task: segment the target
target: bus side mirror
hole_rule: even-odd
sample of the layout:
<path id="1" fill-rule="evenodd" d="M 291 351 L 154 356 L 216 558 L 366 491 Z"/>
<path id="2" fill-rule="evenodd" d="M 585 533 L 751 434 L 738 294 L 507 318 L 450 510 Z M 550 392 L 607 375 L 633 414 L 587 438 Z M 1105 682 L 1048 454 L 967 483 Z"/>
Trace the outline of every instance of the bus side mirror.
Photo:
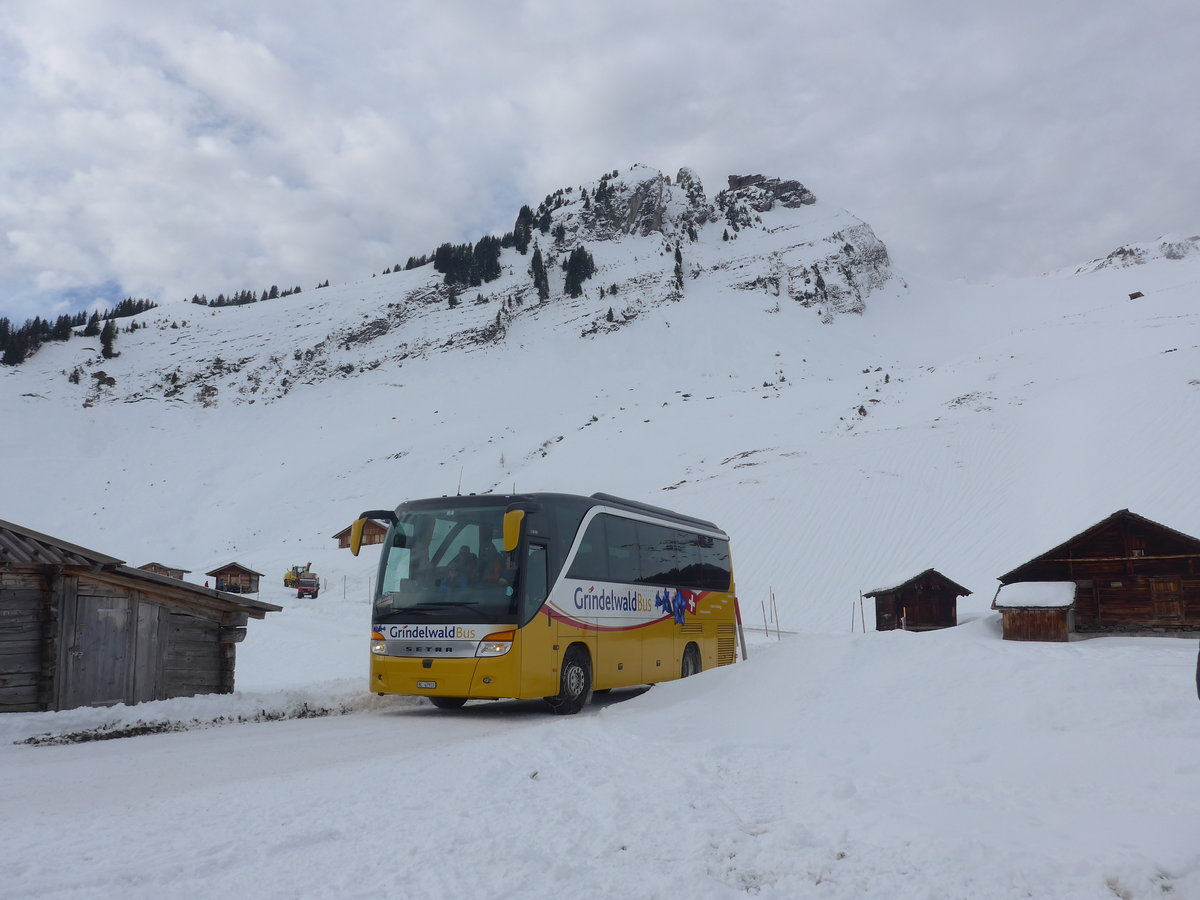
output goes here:
<path id="1" fill-rule="evenodd" d="M 349 548 L 353 556 L 358 557 L 361 547 L 364 527 L 367 521 L 366 517 L 355 520 L 351 527 L 349 543 Z"/>
<path id="2" fill-rule="evenodd" d="M 504 515 L 503 522 L 503 544 L 504 552 L 509 553 L 515 551 L 519 543 L 521 523 L 525 515 L 525 510 L 516 509 L 507 511 Z"/>

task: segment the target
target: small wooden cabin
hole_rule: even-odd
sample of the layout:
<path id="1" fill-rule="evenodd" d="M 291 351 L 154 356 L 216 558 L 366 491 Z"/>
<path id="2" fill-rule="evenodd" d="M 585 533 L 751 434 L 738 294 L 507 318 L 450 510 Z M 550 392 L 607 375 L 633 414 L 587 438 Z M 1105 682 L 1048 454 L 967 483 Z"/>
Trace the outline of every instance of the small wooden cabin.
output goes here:
<path id="1" fill-rule="evenodd" d="M 259 579 L 265 576 L 261 573 L 257 572 L 236 562 L 232 562 L 206 573 L 206 575 L 216 579 L 216 589 L 233 593 L 259 593 Z"/>
<path id="2" fill-rule="evenodd" d="M 875 599 L 876 631 L 894 630 L 900 627 L 916 631 L 933 630 L 957 625 L 957 597 L 970 595 L 971 591 L 952 581 L 934 569 L 929 569 L 893 586 L 875 589 L 862 596 Z"/>
<path id="3" fill-rule="evenodd" d="M 144 570 L 160 575 L 177 579 L 182 581 L 185 574 L 190 574 L 190 570 L 186 570 L 179 568 L 170 567 L 160 563 L 152 562 L 139 567 Z"/>
<path id="4" fill-rule="evenodd" d="M 261 618 L 279 606 L 228 594 L 124 565 L 121 560 L 0 520 L 0 712 L 53 710 L 138 702 L 211 693 L 230 693 L 234 687 L 235 645 L 244 638 L 248 617 Z"/>
<path id="5" fill-rule="evenodd" d="M 1002 614 L 1003 640 L 1034 641 L 1068 641 L 1073 627 L 1073 609 L 1075 597 L 1075 585 L 1071 582 L 1019 582 L 1000 586 L 991 606 Z"/>
<path id="6" fill-rule="evenodd" d="M 1123 509 L 999 578 L 1002 586 L 1022 582 L 1070 582 L 1074 585 L 1073 630 L 1080 632 L 1200 632 L 1200 540 Z"/>
<path id="7" fill-rule="evenodd" d="M 384 542 L 387 532 L 387 526 L 377 520 L 369 519 L 364 523 L 362 545 L 380 544 Z M 353 526 L 350 525 L 332 537 L 337 540 L 339 549 L 348 549 L 350 545 L 350 534 Z"/>

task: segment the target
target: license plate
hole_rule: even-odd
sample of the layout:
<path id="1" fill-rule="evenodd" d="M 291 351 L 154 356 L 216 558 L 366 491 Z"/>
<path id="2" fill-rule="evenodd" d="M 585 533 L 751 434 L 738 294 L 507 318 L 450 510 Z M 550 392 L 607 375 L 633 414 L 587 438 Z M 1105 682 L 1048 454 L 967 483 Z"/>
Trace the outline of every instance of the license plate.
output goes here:
<path id="1" fill-rule="evenodd" d="M 436 681 L 417 681 L 417 687 L 423 689 L 436 689 L 437 685 Z"/>

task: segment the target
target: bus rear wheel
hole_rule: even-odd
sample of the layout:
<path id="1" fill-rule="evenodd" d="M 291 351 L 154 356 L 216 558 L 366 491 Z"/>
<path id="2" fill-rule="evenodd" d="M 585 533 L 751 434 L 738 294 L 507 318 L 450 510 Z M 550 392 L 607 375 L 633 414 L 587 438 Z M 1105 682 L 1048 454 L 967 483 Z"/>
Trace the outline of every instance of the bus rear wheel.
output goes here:
<path id="1" fill-rule="evenodd" d="M 702 669 L 702 664 L 700 655 L 697 647 L 693 644 L 689 644 L 684 653 L 681 668 L 681 678 L 685 678 L 699 673 Z"/>
<path id="2" fill-rule="evenodd" d="M 462 707 L 466 703 L 466 698 L 458 697 L 453 697 L 429 696 L 431 702 L 436 708 L 443 709 L 457 709 Z"/>
<path id="3" fill-rule="evenodd" d="M 545 698 L 552 712 L 557 715 L 569 715 L 578 713 L 591 702 L 593 691 L 590 658 L 586 650 L 577 644 L 568 649 L 564 657 L 560 672 L 560 691 L 557 696 Z"/>

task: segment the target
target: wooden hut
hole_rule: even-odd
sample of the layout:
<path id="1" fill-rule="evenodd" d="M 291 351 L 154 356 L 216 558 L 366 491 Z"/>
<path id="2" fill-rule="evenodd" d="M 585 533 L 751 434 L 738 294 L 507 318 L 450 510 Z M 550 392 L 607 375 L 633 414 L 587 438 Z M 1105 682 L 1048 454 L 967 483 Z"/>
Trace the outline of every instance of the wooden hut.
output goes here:
<path id="1" fill-rule="evenodd" d="M 233 593 L 257 593 L 259 589 L 259 579 L 265 576 L 261 573 L 257 572 L 236 562 L 232 562 L 206 573 L 206 575 L 216 579 L 216 589 Z"/>
<path id="2" fill-rule="evenodd" d="M 377 520 L 369 519 L 364 523 L 362 545 L 380 544 L 384 542 L 387 532 L 387 526 Z M 350 534 L 353 526 L 350 525 L 332 537 L 337 540 L 339 549 L 348 549 L 350 545 Z"/>
<path id="3" fill-rule="evenodd" d="M 189 574 L 190 570 L 172 567 L 156 562 L 151 562 L 139 567 L 144 570 L 156 574 L 177 579 L 182 580 L 185 574 Z"/>
<path id="4" fill-rule="evenodd" d="M 1200 540 L 1123 509 L 1064 542 L 998 578 L 1002 585 L 1026 582 L 1069 582 L 1074 585 L 1073 630 L 1080 632 L 1200 632 Z"/>
<path id="5" fill-rule="evenodd" d="M 124 565 L 121 560 L 0 520 L 0 711 L 58 710 L 93 705 L 108 705 L 232 691 L 234 686 L 235 645 L 244 638 L 248 617 L 261 618 L 279 606 L 228 594 Z"/>
<path id="6" fill-rule="evenodd" d="M 907 630 L 924 631 L 956 626 L 957 622 L 957 597 L 970 595 L 971 591 L 952 581 L 934 569 L 928 569 L 891 587 L 876 588 L 862 596 L 875 599 L 876 631 L 894 630 L 902 626 Z"/>
<path id="7" fill-rule="evenodd" d="M 1071 582 L 1019 582 L 1000 586 L 991 606 L 1002 613 L 1003 639 L 1023 641 L 1067 641 L 1073 628 L 1073 610 L 1075 598 L 1075 585 Z"/>

